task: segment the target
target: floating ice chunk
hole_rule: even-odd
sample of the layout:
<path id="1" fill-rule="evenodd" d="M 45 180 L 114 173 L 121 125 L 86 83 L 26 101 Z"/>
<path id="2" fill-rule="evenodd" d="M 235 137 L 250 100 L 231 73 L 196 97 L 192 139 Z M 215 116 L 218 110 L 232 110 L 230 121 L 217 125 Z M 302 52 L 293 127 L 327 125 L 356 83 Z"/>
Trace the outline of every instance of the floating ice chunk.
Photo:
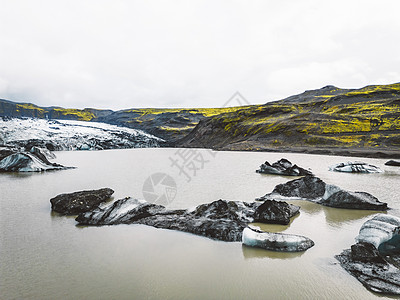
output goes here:
<path id="1" fill-rule="evenodd" d="M 379 245 L 391 239 L 395 235 L 400 233 L 400 218 L 394 216 L 383 214 L 378 214 L 373 218 L 365 222 L 360 229 L 359 235 L 355 238 L 357 242 L 364 242 L 369 243 L 373 245 L 378 249 Z"/>
<path id="2" fill-rule="evenodd" d="M 66 169 L 63 166 L 55 164 L 46 164 L 33 155 L 26 153 L 15 153 L 6 157 L 0 161 L 0 171 L 23 172 L 39 172 L 49 170 L 57 170 Z"/>
<path id="3" fill-rule="evenodd" d="M 296 165 L 294 165 L 288 160 L 283 158 L 278 161 L 272 164 L 272 165 L 267 161 L 259 167 L 261 168 L 255 171 L 258 173 L 271 174 L 281 175 L 292 176 L 299 176 L 312 175 L 312 171 L 306 170 Z"/>
<path id="4" fill-rule="evenodd" d="M 330 172 L 331 171 L 344 172 L 353 173 L 379 173 L 383 172 L 380 168 L 363 162 L 348 162 L 344 163 L 340 163 L 329 167 Z"/>
<path id="5" fill-rule="evenodd" d="M 304 251 L 308 249 L 314 245 L 314 242 L 310 239 L 306 237 L 298 235 L 289 234 L 277 233 L 264 232 L 258 229 L 254 226 L 247 226 L 243 231 L 242 238 L 242 242 L 244 245 L 261 248 L 268 250 L 276 251 L 289 252 L 295 252 Z"/>

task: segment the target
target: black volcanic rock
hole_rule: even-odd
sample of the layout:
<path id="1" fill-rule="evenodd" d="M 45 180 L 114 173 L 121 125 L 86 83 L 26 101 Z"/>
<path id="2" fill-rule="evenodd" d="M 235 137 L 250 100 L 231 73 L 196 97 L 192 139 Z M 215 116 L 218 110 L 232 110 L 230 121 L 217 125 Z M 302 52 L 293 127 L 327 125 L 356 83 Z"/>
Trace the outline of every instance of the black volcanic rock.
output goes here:
<path id="1" fill-rule="evenodd" d="M 334 256 L 336 258 L 344 269 L 356 278 L 368 289 L 374 292 L 386 294 L 400 295 L 400 270 L 395 266 L 386 261 L 380 263 L 372 262 L 365 262 L 353 259 L 352 250 L 344 250 L 340 255 Z"/>
<path id="2" fill-rule="evenodd" d="M 68 215 L 75 215 L 95 209 L 100 204 L 108 200 L 114 192 L 112 189 L 108 188 L 101 188 L 103 189 L 82 191 L 72 193 L 60 194 L 50 200 L 52 206 L 52 210 L 61 214 Z"/>
<path id="3" fill-rule="evenodd" d="M 289 160 L 283 158 L 278 161 L 273 163 L 272 165 L 267 161 L 263 164 L 261 165 L 259 170 L 256 170 L 257 173 L 270 174 L 280 175 L 291 176 L 299 176 L 314 175 L 309 171 L 305 169 L 292 164 Z"/>
<path id="4" fill-rule="evenodd" d="M 276 193 L 283 196 L 287 197 L 291 197 L 313 199 L 318 198 L 323 196 L 325 192 L 325 188 L 326 184 L 322 180 L 317 177 L 311 176 L 308 176 L 297 179 L 281 184 L 277 185 L 274 189 L 272 193 Z"/>
<path id="5" fill-rule="evenodd" d="M 366 192 L 351 192 L 343 190 L 341 188 L 334 185 L 327 184 L 317 177 L 311 176 L 306 176 L 301 178 L 286 182 L 286 183 L 277 185 L 272 192 L 256 199 L 256 200 L 261 201 L 283 198 L 286 200 L 295 199 L 299 199 L 308 200 L 323 205 L 338 208 L 373 210 L 387 210 L 387 203 L 380 202 L 377 198 Z"/>
<path id="6" fill-rule="evenodd" d="M 143 200 L 139 200 L 130 198 L 125 198 L 116 201 L 104 208 L 98 208 L 79 215 L 75 220 L 82 225 L 104 225 L 127 224 L 143 224 L 159 228 L 183 231 L 210 238 L 225 241 L 241 241 L 243 231 L 247 224 L 256 220 L 260 222 L 271 223 L 287 224 L 287 218 L 298 213 L 298 207 L 290 205 L 284 202 L 278 203 L 271 201 L 262 204 L 254 202 L 250 203 L 238 201 L 232 201 L 220 200 L 198 206 L 192 210 L 169 210 L 162 206 L 149 203 Z"/>
<path id="7" fill-rule="evenodd" d="M 262 223 L 273 223 L 285 225 L 289 224 L 291 218 L 299 213 L 300 207 L 281 201 L 267 200 L 259 206 L 256 210 L 254 216 L 254 221 Z"/>
<path id="8" fill-rule="evenodd" d="M 369 243 L 363 242 L 359 242 L 351 246 L 351 259 L 354 261 L 362 262 L 383 263 L 387 263 L 384 259 L 380 254 L 377 248 L 373 245 Z"/>
<path id="9" fill-rule="evenodd" d="M 385 165 L 392 166 L 400 166 L 400 161 L 392 160 L 390 160 L 386 162 Z"/>

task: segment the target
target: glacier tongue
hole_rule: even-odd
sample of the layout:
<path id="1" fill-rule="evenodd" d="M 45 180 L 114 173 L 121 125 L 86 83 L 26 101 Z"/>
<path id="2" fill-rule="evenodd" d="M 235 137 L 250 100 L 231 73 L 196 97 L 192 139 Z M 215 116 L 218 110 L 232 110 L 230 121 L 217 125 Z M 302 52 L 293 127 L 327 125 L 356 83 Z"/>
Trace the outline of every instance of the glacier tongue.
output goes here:
<path id="1" fill-rule="evenodd" d="M 22 119 L 16 118 L 10 119 L 0 118 L 0 140 L 4 144 L 27 147 L 37 146 L 54 150 L 93 150 L 150 147 L 159 147 L 164 140 L 146 133 L 140 130 L 94 122 L 90 122 L 63 120 L 50 120 L 26 118 Z"/>

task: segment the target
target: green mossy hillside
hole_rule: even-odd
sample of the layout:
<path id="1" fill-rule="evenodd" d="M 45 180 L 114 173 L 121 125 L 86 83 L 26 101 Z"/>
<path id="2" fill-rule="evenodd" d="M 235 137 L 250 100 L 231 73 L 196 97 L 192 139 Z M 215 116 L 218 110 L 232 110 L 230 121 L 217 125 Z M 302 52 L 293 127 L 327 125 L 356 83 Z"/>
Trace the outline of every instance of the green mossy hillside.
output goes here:
<path id="1" fill-rule="evenodd" d="M 400 83 L 384 86 L 369 86 L 359 90 L 344 90 L 330 86 L 314 91 L 309 91 L 283 100 L 239 110 L 235 112 L 217 115 L 202 121 L 190 135 L 180 141 L 179 145 L 193 147 L 204 145 L 219 148 L 241 150 L 254 150 L 258 148 L 297 147 L 336 147 L 359 148 L 382 147 L 400 148 Z"/>

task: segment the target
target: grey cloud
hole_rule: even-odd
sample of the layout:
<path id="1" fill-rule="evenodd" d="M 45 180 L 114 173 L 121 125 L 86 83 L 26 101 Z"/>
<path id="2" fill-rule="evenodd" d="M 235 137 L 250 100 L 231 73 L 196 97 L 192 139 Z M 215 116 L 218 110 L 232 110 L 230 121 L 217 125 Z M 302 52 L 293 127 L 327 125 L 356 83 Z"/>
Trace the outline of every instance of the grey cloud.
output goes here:
<path id="1" fill-rule="evenodd" d="M 396 14 L 400 9 L 399 1 L 337 1 L 190 1 L 122 1 L 3 1 L 0 16 L 0 97 L 14 100 L 29 101 L 42 105 L 59 105 L 67 107 L 93 107 L 118 109 L 132 107 L 200 107 L 221 106 L 234 92 L 239 91 L 252 103 L 262 103 L 283 98 L 296 93 L 330 84 L 342 87 L 361 87 L 368 84 L 398 83 L 400 66 L 400 45 L 397 38 L 400 27 L 400 20 Z"/>

